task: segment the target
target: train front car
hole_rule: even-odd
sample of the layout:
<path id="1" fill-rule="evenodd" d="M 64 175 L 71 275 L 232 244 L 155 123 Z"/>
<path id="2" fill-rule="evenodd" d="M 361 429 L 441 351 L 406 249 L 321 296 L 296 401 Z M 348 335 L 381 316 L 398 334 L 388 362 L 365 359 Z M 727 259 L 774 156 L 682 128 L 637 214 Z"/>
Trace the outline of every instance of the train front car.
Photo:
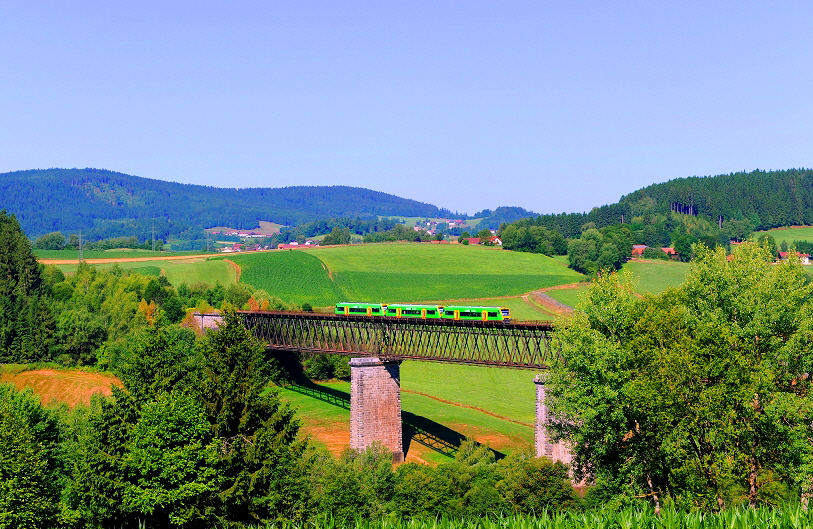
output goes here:
<path id="1" fill-rule="evenodd" d="M 347 315 L 364 316 L 384 316 L 386 308 L 386 305 L 370 303 L 346 302 L 341 302 L 336 304 L 335 310 L 335 314 L 349 316 Z"/>
<path id="2" fill-rule="evenodd" d="M 446 306 L 444 309 L 443 318 L 448 319 L 468 321 L 490 321 L 511 322 L 510 308 L 502 307 L 461 306 L 460 306 Z"/>
<path id="3" fill-rule="evenodd" d="M 390 304 L 389 304 L 386 307 L 385 315 L 389 317 L 402 318 L 437 319 L 442 317 L 443 311 L 443 307 L 436 305 Z"/>

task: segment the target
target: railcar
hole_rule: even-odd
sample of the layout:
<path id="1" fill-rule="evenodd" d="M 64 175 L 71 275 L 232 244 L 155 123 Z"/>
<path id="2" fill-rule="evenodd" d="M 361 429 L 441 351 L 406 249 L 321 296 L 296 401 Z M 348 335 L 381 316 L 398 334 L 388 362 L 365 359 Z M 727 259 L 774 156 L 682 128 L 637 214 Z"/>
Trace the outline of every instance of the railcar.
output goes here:
<path id="1" fill-rule="evenodd" d="M 446 319 L 475 321 L 511 321 L 510 309 L 503 307 L 462 306 L 446 306 L 444 309 L 443 318 Z"/>
<path id="2" fill-rule="evenodd" d="M 336 303 L 335 314 L 340 315 L 383 316 L 387 305 L 371 303 L 345 302 Z"/>
<path id="3" fill-rule="evenodd" d="M 478 321 L 502 321 L 507 322 L 511 321 L 510 309 L 502 307 L 466 306 L 453 306 L 406 304 L 385 304 L 350 302 L 336 303 L 335 314 L 340 315 L 381 316 L 400 318 L 443 319 Z"/>
<path id="4" fill-rule="evenodd" d="M 385 315 L 389 317 L 406 318 L 438 319 L 442 317 L 444 307 L 436 305 L 390 304 L 389 304 L 386 307 Z"/>

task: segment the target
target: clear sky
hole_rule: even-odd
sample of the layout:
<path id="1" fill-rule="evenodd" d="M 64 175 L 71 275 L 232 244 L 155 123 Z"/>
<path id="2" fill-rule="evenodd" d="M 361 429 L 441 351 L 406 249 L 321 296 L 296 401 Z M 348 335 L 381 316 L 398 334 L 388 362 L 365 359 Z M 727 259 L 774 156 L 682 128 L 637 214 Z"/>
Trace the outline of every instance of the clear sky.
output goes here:
<path id="1" fill-rule="evenodd" d="M 157 179 L 226 187 L 275 187 L 291 185 L 348 185 L 371 188 L 465 212 L 506 205 L 520 206 L 542 213 L 588 210 L 648 184 L 685 176 L 813 166 L 813 2 L 750 1 L 560 1 L 298 1 L 4 0 L 0 3 L 0 172 L 47 167 L 97 167 Z"/>

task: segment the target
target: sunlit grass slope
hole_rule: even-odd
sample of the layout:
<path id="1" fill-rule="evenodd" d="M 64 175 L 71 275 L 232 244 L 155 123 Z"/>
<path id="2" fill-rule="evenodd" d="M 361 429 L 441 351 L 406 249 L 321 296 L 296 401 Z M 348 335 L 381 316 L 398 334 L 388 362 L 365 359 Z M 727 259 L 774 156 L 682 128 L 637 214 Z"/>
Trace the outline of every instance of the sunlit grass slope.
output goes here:
<path id="1" fill-rule="evenodd" d="M 777 245 L 779 245 L 783 242 L 787 242 L 789 245 L 794 241 L 813 241 L 813 226 L 803 226 L 801 227 L 786 227 L 773 229 L 754 233 L 754 237 L 758 237 L 763 234 L 766 233 L 773 237 Z"/>
<path id="2" fill-rule="evenodd" d="M 638 261 L 630 261 L 624 264 L 623 270 L 631 272 L 637 293 L 659 293 L 671 286 L 678 286 L 683 282 L 689 269 L 689 264 L 675 261 L 651 260 L 642 260 Z"/>
<path id="3" fill-rule="evenodd" d="M 398 302 L 516 296 L 535 289 L 560 284 L 579 281 L 583 276 L 542 255 L 507 251 L 497 248 L 457 245 L 404 244 L 381 244 L 326 248 L 310 251 L 327 265 L 347 299 Z"/>
<path id="4" fill-rule="evenodd" d="M 583 276 L 542 255 L 504 251 L 496 248 L 419 244 L 368 244 L 327 248 L 244 254 L 232 254 L 229 258 L 242 267 L 241 280 L 287 301 L 324 306 L 346 300 L 396 302 L 506 297 L 514 297 L 535 289 L 580 280 Z"/>
<path id="5" fill-rule="evenodd" d="M 298 303 L 310 303 L 315 306 L 329 305 L 344 298 L 338 285 L 331 279 L 324 263 L 311 253 L 297 250 L 256 253 L 231 254 L 228 258 L 241 267 L 241 281 L 261 289 L 286 301 Z"/>
<path id="6" fill-rule="evenodd" d="M 145 275 L 157 276 L 162 274 L 166 276 L 170 283 L 176 287 L 185 282 L 189 285 L 199 282 L 203 282 L 213 286 L 217 281 L 224 285 L 235 283 L 237 279 L 236 269 L 223 259 L 213 260 L 202 259 L 191 259 L 159 261 L 144 261 L 95 264 L 91 266 L 101 269 L 109 269 L 116 266 L 122 269 Z M 54 265 L 67 274 L 74 274 L 78 265 L 72 264 L 70 265 Z"/>

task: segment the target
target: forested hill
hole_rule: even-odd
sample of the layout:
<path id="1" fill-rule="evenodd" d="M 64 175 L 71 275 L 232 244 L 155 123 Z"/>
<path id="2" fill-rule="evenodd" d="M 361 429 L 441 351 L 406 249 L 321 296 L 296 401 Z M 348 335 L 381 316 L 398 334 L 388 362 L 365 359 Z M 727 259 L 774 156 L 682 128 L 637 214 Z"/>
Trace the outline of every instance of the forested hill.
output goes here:
<path id="1" fill-rule="evenodd" d="M 229 189 L 169 182 L 145 178 L 100 169 L 48 169 L 20 171 L 0 174 L 0 207 L 16 215 L 27 235 L 31 237 L 54 231 L 75 232 L 80 229 L 95 238 L 150 233 L 154 222 L 158 235 L 185 235 L 211 226 L 256 227 L 258 219 L 290 225 L 332 217 L 370 217 L 374 215 L 440 217 L 454 215 L 435 206 L 368 189 L 340 186 Z"/>
<path id="2" fill-rule="evenodd" d="M 747 222 L 752 229 L 767 229 L 786 225 L 813 224 L 813 169 L 790 169 L 790 170 L 741 172 L 715 176 L 681 178 L 658 184 L 654 184 L 624 196 L 616 203 L 595 208 L 588 213 L 564 213 L 556 215 L 542 215 L 536 219 L 536 224 L 559 230 L 566 237 L 578 236 L 584 223 L 594 222 L 598 228 L 624 222 L 630 223 L 654 215 L 663 215 L 672 211 L 701 217 L 713 222 L 742 220 Z"/>

